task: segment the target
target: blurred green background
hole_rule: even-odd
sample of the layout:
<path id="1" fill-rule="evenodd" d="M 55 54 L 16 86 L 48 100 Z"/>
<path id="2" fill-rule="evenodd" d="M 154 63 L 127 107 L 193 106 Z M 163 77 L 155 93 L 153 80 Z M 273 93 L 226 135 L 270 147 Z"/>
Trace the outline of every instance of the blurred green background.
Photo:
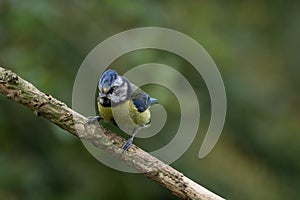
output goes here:
<path id="1" fill-rule="evenodd" d="M 136 65 L 151 62 L 167 64 L 182 72 L 188 78 L 195 89 L 201 104 L 201 116 L 200 129 L 196 139 L 186 153 L 178 160 L 171 165 L 202 185 L 228 199 L 297 199 L 300 195 L 300 143 L 299 106 L 300 100 L 299 85 L 300 63 L 299 48 L 300 22 L 299 1 L 274 1 L 270 2 L 254 1 L 229 2 L 205 1 L 118 1 L 114 0 L 92 1 L 42 1 L 0 0 L 0 64 L 16 72 L 45 92 L 71 105 L 72 88 L 76 73 L 84 58 L 98 43 L 115 34 L 135 27 L 154 26 L 170 28 L 186 34 L 198 41 L 207 50 L 218 66 L 223 78 L 227 93 L 228 107 L 226 123 L 219 141 L 211 153 L 203 159 L 197 159 L 198 152 L 208 125 L 210 114 L 210 101 L 206 86 L 201 77 L 196 76 L 191 66 L 177 56 L 164 52 L 148 50 L 130 53 L 117 60 L 112 66 L 123 72 Z M 123 173 L 105 166 L 92 157 L 78 139 L 61 130 L 42 118 L 37 117 L 26 108 L 0 95 L 0 198 L 9 200 L 24 199 L 177 199 L 171 193 L 142 175 Z M 167 101 L 175 102 L 166 89 L 163 102 L 174 121 L 178 120 L 178 109 L 173 111 Z M 159 149 L 160 144 L 153 139 L 137 139 L 135 143 L 143 147 L 144 143 Z M 164 143 L 173 137 L 169 131 L 158 135 Z M 171 121 L 167 124 L 172 129 L 176 123 Z"/>

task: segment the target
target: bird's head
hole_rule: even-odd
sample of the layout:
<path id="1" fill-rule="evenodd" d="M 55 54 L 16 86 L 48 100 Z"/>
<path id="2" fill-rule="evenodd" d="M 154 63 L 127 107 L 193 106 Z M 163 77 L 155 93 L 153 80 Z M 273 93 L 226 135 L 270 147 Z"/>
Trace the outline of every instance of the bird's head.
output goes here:
<path id="1" fill-rule="evenodd" d="M 106 97 L 106 95 L 112 92 L 114 83 L 116 80 L 118 76 L 118 73 L 116 71 L 112 70 L 108 70 L 104 72 L 101 77 L 98 84 L 99 94 L 99 95 L 103 95 L 101 96 Z"/>
<path id="2" fill-rule="evenodd" d="M 125 77 L 119 76 L 117 72 L 113 70 L 108 70 L 104 72 L 99 81 L 98 87 L 99 91 L 99 95 L 98 99 L 101 104 L 110 104 L 112 103 L 117 104 L 125 101 L 129 99 L 131 95 L 132 90 L 129 82 Z"/>

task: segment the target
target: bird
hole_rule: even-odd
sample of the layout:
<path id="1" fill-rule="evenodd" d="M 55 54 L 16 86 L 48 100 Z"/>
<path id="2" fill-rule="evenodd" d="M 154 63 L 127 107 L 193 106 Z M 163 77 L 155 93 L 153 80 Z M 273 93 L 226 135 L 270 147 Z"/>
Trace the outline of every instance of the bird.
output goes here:
<path id="1" fill-rule="evenodd" d="M 134 138 L 140 129 L 149 126 L 151 122 L 151 116 L 150 109 L 151 105 L 158 103 L 158 100 L 152 97 L 141 89 L 132 83 L 125 77 L 118 74 L 116 70 L 109 69 L 104 72 L 101 76 L 98 83 L 98 90 L 97 105 L 99 113 L 99 116 L 89 117 L 89 122 L 92 123 L 96 120 L 98 121 L 103 120 L 107 122 L 112 123 L 116 125 L 121 129 L 126 132 L 132 132 L 131 136 L 122 147 L 122 153 L 128 150 L 132 144 Z"/>

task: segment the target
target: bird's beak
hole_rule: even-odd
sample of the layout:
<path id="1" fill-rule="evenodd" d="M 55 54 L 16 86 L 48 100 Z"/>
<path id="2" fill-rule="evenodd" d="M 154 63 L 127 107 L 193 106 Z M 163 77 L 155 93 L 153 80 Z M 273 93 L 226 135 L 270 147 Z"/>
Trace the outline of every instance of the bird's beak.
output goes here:
<path id="1" fill-rule="evenodd" d="M 104 93 L 99 93 L 99 98 L 103 98 L 108 96 Z"/>
<path id="2" fill-rule="evenodd" d="M 158 104 L 158 100 L 154 98 L 150 97 L 150 101 L 149 99 L 151 105 L 154 104 Z"/>

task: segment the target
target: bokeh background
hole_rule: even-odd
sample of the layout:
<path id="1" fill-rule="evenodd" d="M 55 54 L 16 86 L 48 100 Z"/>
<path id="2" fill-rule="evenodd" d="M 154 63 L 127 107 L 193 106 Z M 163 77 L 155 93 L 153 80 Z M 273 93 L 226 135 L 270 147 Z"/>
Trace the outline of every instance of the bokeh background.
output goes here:
<path id="1" fill-rule="evenodd" d="M 197 155 L 209 122 L 210 114 L 210 99 L 205 84 L 200 76 L 196 76 L 191 66 L 177 56 L 166 52 L 147 50 L 129 53 L 111 65 L 122 73 L 136 65 L 151 62 L 167 64 L 182 72 L 190 81 L 197 93 L 201 106 L 201 116 L 200 129 L 196 139 L 186 153 L 171 166 L 207 188 L 228 199 L 298 199 L 300 195 L 300 114 L 299 110 L 300 98 L 299 87 L 300 63 L 299 48 L 300 22 L 299 1 L 274 1 L 270 2 L 256 1 L 227 2 L 207 1 L 118 1 L 114 0 L 68 1 L 0 0 L 0 64 L 16 72 L 42 90 L 71 105 L 72 88 L 76 73 L 86 55 L 100 42 L 113 35 L 131 28 L 150 26 L 166 27 L 185 33 L 199 42 L 207 50 L 218 66 L 223 78 L 227 93 L 228 107 L 226 123 L 219 141 L 211 153 L 203 159 L 198 159 Z M 38 117 L 24 107 L 7 99 L 0 94 L 0 199 L 14 200 L 21 199 L 70 199 L 74 200 L 87 199 L 177 199 L 171 193 L 152 181 L 139 174 L 128 174 L 106 167 L 91 156 L 78 139 L 54 126 L 46 120 Z M 179 113 L 173 96 L 166 88 L 159 88 L 161 102 L 166 108 L 171 119 L 168 123 L 167 128 L 153 138 L 136 140 L 136 145 L 158 148 L 172 138 L 172 130 L 176 128 Z M 150 87 L 144 87 L 147 91 L 155 93 Z"/>

